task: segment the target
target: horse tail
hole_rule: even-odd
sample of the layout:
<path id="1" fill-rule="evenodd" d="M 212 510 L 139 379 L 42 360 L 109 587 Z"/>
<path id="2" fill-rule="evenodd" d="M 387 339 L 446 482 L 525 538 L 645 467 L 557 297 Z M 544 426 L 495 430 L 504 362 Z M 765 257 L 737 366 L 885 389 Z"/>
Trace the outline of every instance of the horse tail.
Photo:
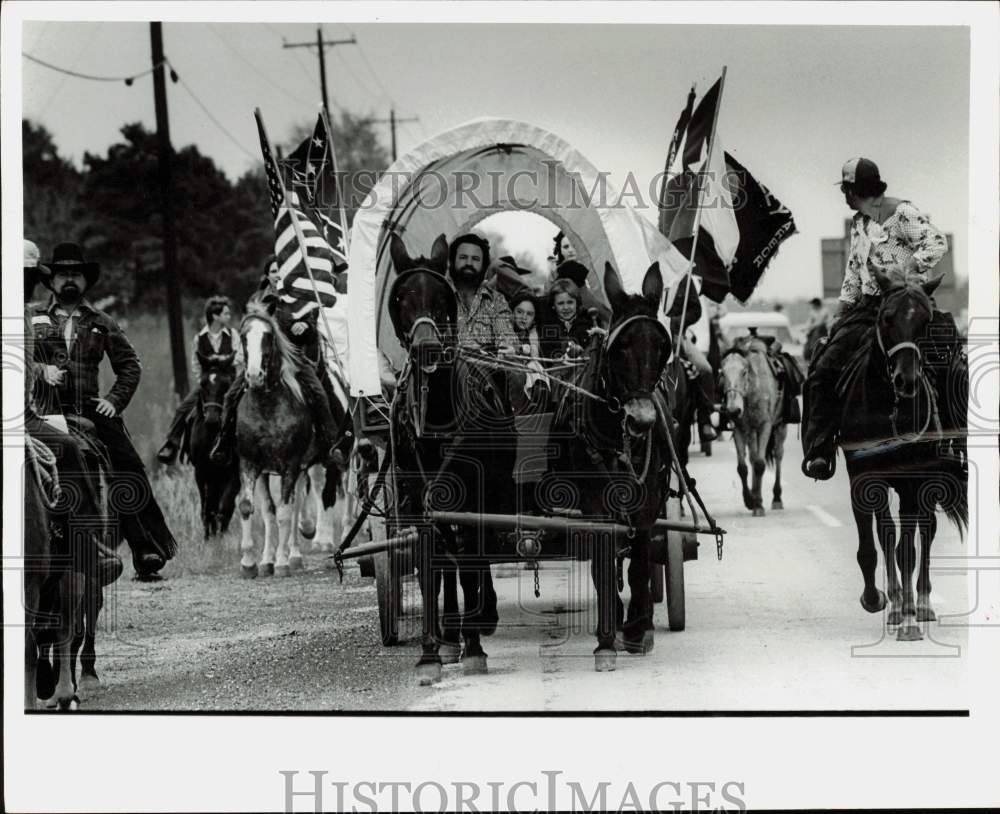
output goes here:
<path id="1" fill-rule="evenodd" d="M 768 467 L 773 467 L 775 459 L 776 435 L 775 427 L 773 427 L 769 435 L 765 450 L 765 462 Z"/>
<path id="2" fill-rule="evenodd" d="M 946 498 L 941 507 L 949 519 L 957 528 L 963 541 L 969 525 L 968 498 L 968 483 L 967 464 L 955 457 L 949 457 L 945 468 L 946 482 L 945 480 Z"/>

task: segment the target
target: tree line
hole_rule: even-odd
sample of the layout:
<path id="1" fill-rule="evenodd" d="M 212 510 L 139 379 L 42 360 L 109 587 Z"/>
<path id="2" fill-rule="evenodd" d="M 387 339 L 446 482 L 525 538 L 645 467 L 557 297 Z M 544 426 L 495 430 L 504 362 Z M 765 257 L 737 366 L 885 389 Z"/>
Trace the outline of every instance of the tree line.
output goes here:
<path id="1" fill-rule="evenodd" d="M 57 243 L 69 241 L 81 244 L 88 259 L 99 262 L 103 271 L 94 296 L 113 295 L 132 310 L 161 311 L 166 306 L 162 244 L 162 204 L 158 172 L 157 135 L 138 122 L 121 127 L 121 140 L 108 148 L 106 155 L 85 153 L 81 169 L 61 155 L 47 128 L 24 118 L 22 125 L 24 199 L 24 236 L 39 245 L 44 263 Z M 262 273 L 262 260 L 273 251 L 274 233 L 262 160 L 233 182 L 193 144 L 173 151 L 174 206 L 179 274 L 186 311 L 198 311 L 205 297 L 222 292 L 241 304 L 254 291 Z M 368 120 L 345 112 L 332 123 L 340 168 L 350 180 L 346 194 L 348 223 L 376 179 L 389 165 L 389 157 Z M 313 131 L 309 122 L 295 127 L 284 150 L 286 154 Z"/>

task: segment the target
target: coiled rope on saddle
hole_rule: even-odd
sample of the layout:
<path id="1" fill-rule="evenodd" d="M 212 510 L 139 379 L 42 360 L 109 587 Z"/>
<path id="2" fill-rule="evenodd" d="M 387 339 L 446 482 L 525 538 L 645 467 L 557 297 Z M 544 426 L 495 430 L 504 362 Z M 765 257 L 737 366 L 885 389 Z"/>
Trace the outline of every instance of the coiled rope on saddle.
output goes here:
<path id="1" fill-rule="evenodd" d="M 61 493 L 55 455 L 44 442 L 27 434 L 25 441 L 25 451 L 43 500 L 49 510 L 54 509 L 60 499 Z"/>

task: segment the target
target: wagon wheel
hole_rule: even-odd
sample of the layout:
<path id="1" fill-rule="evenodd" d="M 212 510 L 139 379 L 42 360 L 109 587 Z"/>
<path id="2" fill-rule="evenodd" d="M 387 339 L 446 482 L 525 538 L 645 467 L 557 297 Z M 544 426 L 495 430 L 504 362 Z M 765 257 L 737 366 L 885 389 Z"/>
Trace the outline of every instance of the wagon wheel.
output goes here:
<path id="1" fill-rule="evenodd" d="M 386 646 L 398 644 L 400 640 L 400 628 L 399 621 L 403 611 L 402 592 L 402 569 L 398 552 L 391 550 L 377 553 L 372 556 L 379 616 L 381 642 Z M 383 516 L 370 518 L 373 538 L 378 540 L 387 539 L 393 535 L 398 526 L 395 520 L 397 511 L 395 489 L 383 489 L 385 499 Z M 391 454 L 387 451 L 381 455 Z"/>
<path id="2" fill-rule="evenodd" d="M 686 623 L 684 571 L 684 533 L 676 531 L 667 531 L 665 537 L 665 563 L 663 567 L 663 576 L 665 583 L 668 623 L 670 631 L 681 631 L 685 629 Z M 677 519 L 682 505 L 680 501 L 668 500 L 666 513 L 667 519 Z M 654 565 L 654 571 L 660 571 L 660 565 Z"/>

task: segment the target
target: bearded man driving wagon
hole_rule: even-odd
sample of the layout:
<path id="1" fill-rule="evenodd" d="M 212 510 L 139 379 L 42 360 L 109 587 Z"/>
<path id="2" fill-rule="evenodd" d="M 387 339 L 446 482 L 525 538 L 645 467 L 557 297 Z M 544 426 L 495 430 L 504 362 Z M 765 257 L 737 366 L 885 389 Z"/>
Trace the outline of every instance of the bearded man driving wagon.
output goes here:
<path id="1" fill-rule="evenodd" d="M 875 163 L 865 158 L 853 158 L 843 165 L 840 187 L 848 206 L 855 211 L 850 230 L 850 250 L 840 296 L 840 307 L 826 342 L 814 352 L 804 390 L 803 442 L 804 458 L 802 470 L 809 477 L 825 481 L 834 475 L 840 415 L 843 406 L 836 392 L 838 381 L 867 333 L 875 324 L 883 293 L 875 275 L 894 272 L 915 283 L 926 282 L 930 272 L 948 250 L 946 238 L 912 202 L 885 196 L 886 186 Z M 934 307 L 930 329 L 941 338 L 930 371 L 939 401 L 945 398 L 950 364 L 955 357 L 957 329 L 951 315 Z M 952 416 L 950 424 L 964 423 L 964 417 Z"/>

